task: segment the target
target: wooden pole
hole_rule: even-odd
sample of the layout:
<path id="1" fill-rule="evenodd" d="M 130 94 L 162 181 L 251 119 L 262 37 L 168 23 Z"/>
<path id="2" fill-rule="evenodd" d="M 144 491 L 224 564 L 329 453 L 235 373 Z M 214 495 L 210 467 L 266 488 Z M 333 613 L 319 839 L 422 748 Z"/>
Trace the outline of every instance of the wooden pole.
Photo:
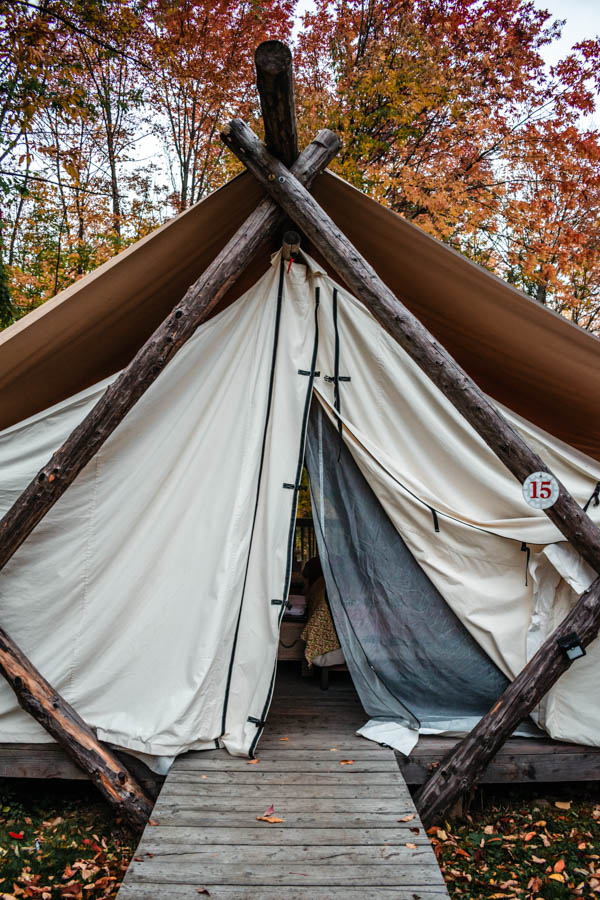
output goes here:
<path id="1" fill-rule="evenodd" d="M 461 413 L 521 484 L 533 471 L 552 471 L 507 421 L 502 414 L 444 348 L 396 297 L 333 221 L 284 165 L 272 156 L 254 132 L 241 120 L 233 120 L 223 132 L 222 139 L 313 242 L 358 298 L 363 302 L 389 334 L 395 339 Z M 600 572 L 600 531 L 561 483 L 556 504 L 544 511 L 565 537 L 596 571 Z"/>
<path id="2" fill-rule="evenodd" d="M 257 81 L 265 132 L 265 143 L 271 153 L 289 167 L 293 164 L 298 156 L 298 141 L 293 76 L 292 55 L 288 46 L 278 40 L 270 40 L 260 44 L 255 52 L 255 61 Z"/>
<path id="3" fill-rule="evenodd" d="M 571 663 L 565 651 L 560 648 L 559 641 L 572 633 L 576 634 L 582 647 L 586 647 L 597 637 L 600 627 L 600 578 L 597 578 L 571 611 L 544 643 L 502 695 L 493 707 L 451 752 L 419 790 L 414 799 L 421 818 L 426 827 L 441 819 L 459 797 L 476 783 L 484 769 L 515 729 L 531 712 L 564 672 L 570 667 Z"/>
<path id="4" fill-rule="evenodd" d="M 56 502 L 177 352 L 207 317 L 236 280 L 261 245 L 275 235 L 284 217 L 278 207 L 266 197 L 248 218 L 163 322 L 150 337 L 129 364 L 108 388 L 98 402 L 21 494 L 0 522 L 0 570 L 4 566 L 21 544 Z M 322 130 L 300 156 L 293 168 L 300 181 L 310 186 L 316 176 L 336 154 L 340 145 L 339 139 L 330 131 Z"/>
<path id="5" fill-rule="evenodd" d="M 551 471 L 443 347 L 394 295 L 330 218 L 281 163 L 271 156 L 255 134 L 241 121 L 233 120 L 222 135 L 223 140 L 310 238 L 354 293 L 453 404 L 521 483 L 534 471 Z M 473 784 L 481 771 L 516 727 L 541 700 L 569 664 L 558 641 L 565 630 L 575 631 L 583 647 L 596 637 L 600 623 L 600 603 L 598 599 L 598 581 L 580 599 L 565 621 L 518 677 L 484 720 L 479 732 L 474 732 L 460 744 L 420 792 L 419 812 L 430 822 L 435 800 L 435 816 L 444 813 L 459 796 Z M 596 571 L 600 571 L 600 532 L 559 481 L 560 488 L 557 502 L 545 512 L 572 545 Z"/>
<path id="6" fill-rule="evenodd" d="M 265 197 L 199 279 L 189 288 L 184 297 L 138 352 L 130 364 L 108 388 L 92 410 L 29 484 L 0 522 L 0 569 L 4 566 L 35 527 L 57 501 L 175 354 L 192 335 L 235 281 L 258 248 L 277 233 L 284 216 L 272 201 Z M 111 803 L 119 804 L 132 823 L 144 823 L 151 807 L 134 780 L 108 748 L 99 743 L 93 732 L 32 665 L 17 645 L 0 628 L 0 670 L 15 692 L 20 703 L 57 741 L 91 778 Z M 338 138 L 326 129 L 306 148 L 293 167 L 300 180 L 308 186 L 333 157 L 340 146 Z"/>
<path id="7" fill-rule="evenodd" d="M 89 776 L 110 803 L 119 810 L 133 827 L 140 828 L 146 824 L 152 810 L 153 804 L 144 793 L 137 782 L 108 747 L 100 744 L 92 730 L 77 713 L 52 687 L 40 674 L 6 633 L 0 627 L 0 670 L 13 689 L 22 708 L 33 716 L 61 745 L 69 755 Z"/>

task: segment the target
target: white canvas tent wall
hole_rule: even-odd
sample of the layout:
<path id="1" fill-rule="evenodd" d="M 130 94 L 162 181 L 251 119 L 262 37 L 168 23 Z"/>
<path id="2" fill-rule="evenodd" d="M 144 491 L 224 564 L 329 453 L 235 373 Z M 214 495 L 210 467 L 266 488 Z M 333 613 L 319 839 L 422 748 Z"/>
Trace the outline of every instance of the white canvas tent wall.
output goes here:
<path id="1" fill-rule="evenodd" d="M 220 741 L 234 754 L 252 751 L 268 708 L 281 610 L 289 576 L 289 544 L 304 435 L 313 371 L 333 371 L 332 283 L 314 262 L 308 276 L 292 267 L 280 293 L 278 268 L 270 268 L 255 286 L 199 329 L 4 570 L 0 587 L 1 621 L 44 674 L 106 741 L 141 752 L 167 756 Z M 388 515 L 449 604 L 501 669 L 512 677 L 524 664 L 538 590 L 537 637 L 570 605 L 573 586 L 585 580 L 549 520 L 524 505 L 519 488 L 489 450 L 356 300 L 339 292 L 344 368 L 352 367 L 352 390 L 344 393 L 345 441 Z M 345 229 L 362 214 L 389 225 L 388 252 L 380 255 L 417 303 L 424 304 L 464 366 L 466 360 L 497 400 L 511 397 L 513 409 L 531 405 L 538 426 L 551 420 L 553 435 L 568 436 L 576 450 L 512 413 L 508 418 L 538 446 L 579 503 L 587 500 L 600 473 L 596 422 L 581 419 L 594 408 L 598 343 L 352 190 L 328 174 L 317 187 L 323 205 L 353 211 Z M 229 235 L 239 212 L 223 212 L 234 191 L 250 208 L 257 197 L 247 178 L 237 180 L 5 332 L 0 343 L 0 385 L 8 427 L 0 435 L 2 512 L 96 400 L 107 380 L 91 386 L 85 382 L 133 352 L 149 325 L 140 318 L 153 284 L 162 302 L 172 304 L 199 264 L 173 248 L 202 246 L 200 227 Z M 594 644 L 585 660 L 564 676 L 547 698 L 543 723 L 553 736 L 600 744 L 599 711 L 588 708 L 591 678 L 597 678 L 598 654 Z M 2 741 L 46 740 L 46 734 L 17 709 L 8 688 L 1 689 L 0 735 Z M 535 581 L 525 588 L 520 540 L 535 546 Z M 432 541 L 430 505 L 444 518 L 444 538 Z M 36 388 L 58 404 L 21 420 L 38 402 Z M 318 378 L 317 389 L 328 410 L 332 407 L 331 390 Z M 548 346 L 561 352 L 554 367 L 546 355 Z M 450 307 L 445 297 L 462 297 L 469 303 Z M 573 394 L 573 403 L 557 406 L 559 398 Z M 409 484 L 419 503 L 397 486 Z M 493 312 L 485 330 L 480 317 Z M 321 303 L 315 316 L 315 288 Z M 223 216 L 213 218 L 217 201 Z M 522 349 L 524 332 L 531 352 Z"/>

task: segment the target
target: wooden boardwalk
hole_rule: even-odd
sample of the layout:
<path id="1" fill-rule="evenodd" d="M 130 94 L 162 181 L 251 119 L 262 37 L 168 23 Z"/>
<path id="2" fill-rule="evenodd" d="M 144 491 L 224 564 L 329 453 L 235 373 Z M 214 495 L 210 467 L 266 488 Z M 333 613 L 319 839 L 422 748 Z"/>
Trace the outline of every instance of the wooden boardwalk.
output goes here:
<path id="1" fill-rule="evenodd" d="M 366 720 L 348 676 L 337 677 L 328 692 L 321 692 L 313 679 L 300 679 L 298 667 L 280 666 L 275 698 L 258 751 L 259 763 L 252 764 L 219 751 L 187 754 L 177 760 L 165 782 L 153 814 L 154 826 L 147 826 L 118 895 L 119 900 L 157 900 L 161 898 L 195 898 L 204 887 L 212 897 L 295 900 L 335 898 L 393 898 L 397 900 L 444 900 L 448 895 L 434 856 L 392 752 L 356 736 L 353 731 Z M 270 824 L 256 820 L 271 808 L 283 822 Z"/>

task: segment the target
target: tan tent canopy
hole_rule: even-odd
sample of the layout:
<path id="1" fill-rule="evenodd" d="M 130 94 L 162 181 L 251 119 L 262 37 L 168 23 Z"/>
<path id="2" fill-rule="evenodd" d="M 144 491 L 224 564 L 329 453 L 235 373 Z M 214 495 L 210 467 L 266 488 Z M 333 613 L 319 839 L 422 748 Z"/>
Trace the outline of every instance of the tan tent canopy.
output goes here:
<path id="1" fill-rule="evenodd" d="M 487 393 L 522 416 L 594 458 L 600 460 L 600 424 L 597 399 L 600 394 L 599 340 L 542 306 L 328 172 L 316 181 L 314 196 L 386 282 Z M 125 365 L 256 206 L 261 190 L 251 177 L 243 175 L 115 257 L 0 334 L 0 429 L 11 425 L 105 378 Z M 268 265 L 267 246 L 220 305 L 227 306 L 255 281 Z"/>

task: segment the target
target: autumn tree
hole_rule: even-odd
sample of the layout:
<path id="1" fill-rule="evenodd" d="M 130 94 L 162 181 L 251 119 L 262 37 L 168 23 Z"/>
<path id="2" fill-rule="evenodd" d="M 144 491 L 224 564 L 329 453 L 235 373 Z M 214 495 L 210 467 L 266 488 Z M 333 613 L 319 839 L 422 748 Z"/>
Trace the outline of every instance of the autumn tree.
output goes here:
<path id="1" fill-rule="evenodd" d="M 581 224 L 597 222 L 598 133 L 581 128 L 581 114 L 593 111 L 598 80 L 599 41 L 589 41 L 575 48 L 563 62 L 548 72 L 541 57 L 542 48 L 560 34 L 560 24 L 525 0 L 317 0 L 316 9 L 307 15 L 297 51 L 302 125 L 307 133 L 325 125 L 342 132 L 345 145 L 336 164 L 340 174 L 390 207 L 546 302 L 580 304 L 580 298 L 571 292 L 576 282 L 589 300 L 596 238 L 584 237 Z"/>
<path id="2" fill-rule="evenodd" d="M 285 41 L 291 33 L 295 0 L 217 0 L 185 0 L 175 3 L 170 0 L 151 0 L 146 9 L 147 34 L 145 58 L 152 73 L 149 79 L 151 108 L 151 124 L 166 150 L 177 208 L 184 209 L 222 184 L 236 167 L 218 139 L 218 126 L 231 116 L 254 117 L 257 109 L 253 56 L 255 48 L 262 41 L 274 36 Z"/>

